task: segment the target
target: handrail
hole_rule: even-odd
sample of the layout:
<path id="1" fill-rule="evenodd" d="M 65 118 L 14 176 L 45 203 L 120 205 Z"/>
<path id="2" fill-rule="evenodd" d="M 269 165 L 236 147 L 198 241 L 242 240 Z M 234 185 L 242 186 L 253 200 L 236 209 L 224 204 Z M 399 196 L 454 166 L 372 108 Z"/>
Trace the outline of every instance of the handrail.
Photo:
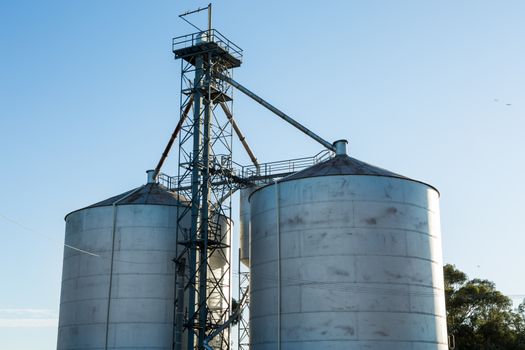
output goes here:
<path id="1" fill-rule="evenodd" d="M 246 182 L 267 182 L 272 179 L 279 178 L 286 175 L 300 171 L 314 165 L 332 158 L 334 153 L 328 150 L 324 150 L 311 157 L 305 157 L 293 159 L 263 163 L 259 164 L 259 169 L 254 165 L 244 166 L 232 161 L 227 166 L 231 171 L 231 175 Z M 191 180 L 189 177 L 182 179 L 176 176 L 170 176 L 163 173 L 159 173 L 157 180 L 160 184 L 171 190 L 175 190 L 191 186 Z M 219 164 L 212 161 L 211 164 Z"/>
<path id="2" fill-rule="evenodd" d="M 237 45 L 228 39 L 221 33 L 215 29 L 210 30 L 212 31 L 206 30 L 184 35 L 173 38 L 172 43 L 172 52 L 180 49 L 189 47 L 208 42 L 212 42 L 217 44 L 231 55 L 237 59 L 242 60 L 243 50 Z"/>

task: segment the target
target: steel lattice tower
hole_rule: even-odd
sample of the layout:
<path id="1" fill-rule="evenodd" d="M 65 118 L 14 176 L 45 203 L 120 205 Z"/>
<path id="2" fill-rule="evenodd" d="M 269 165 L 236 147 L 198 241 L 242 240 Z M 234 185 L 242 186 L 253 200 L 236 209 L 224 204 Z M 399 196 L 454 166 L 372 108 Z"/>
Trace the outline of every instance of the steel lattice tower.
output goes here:
<path id="1" fill-rule="evenodd" d="M 177 282 L 179 292 L 176 298 L 176 319 L 174 333 L 174 348 L 200 349 L 204 347 L 207 334 L 216 330 L 228 320 L 231 310 L 230 226 L 231 206 L 231 194 L 234 189 L 232 155 L 232 128 L 228 117 L 231 113 L 233 103 L 232 86 L 214 77 L 219 74 L 231 77 L 233 68 L 240 67 L 243 51 L 215 30 L 210 29 L 173 39 L 173 50 L 175 57 L 181 61 L 181 86 L 180 113 L 183 123 L 180 130 L 179 145 L 178 189 L 180 194 L 191 201 L 191 205 L 179 210 L 178 225 L 184 238 L 177 243 L 185 248 L 177 254 L 178 275 Z M 225 328 L 211 341 L 214 349 L 229 349 L 229 329 Z M 191 215 L 191 230 L 184 233 L 182 221 L 186 215 Z"/>
<path id="2" fill-rule="evenodd" d="M 181 62 L 180 119 L 151 177 L 180 194 L 180 200 L 187 203 L 179 207 L 177 218 L 177 229 L 178 241 L 175 261 L 177 268 L 176 278 L 173 350 L 215 349 L 230 350 L 230 326 L 238 320 L 239 324 L 239 347 L 249 346 L 249 328 L 244 312 L 249 303 L 249 274 L 242 274 L 240 281 L 240 302 L 232 310 L 231 299 L 231 196 L 234 191 L 244 187 L 259 186 L 292 173 L 317 162 L 336 151 L 336 146 L 313 132 L 233 79 L 233 69 L 239 67 L 242 61 L 242 50 L 216 30 L 211 28 L 211 5 L 178 16 L 200 31 L 173 39 L 173 53 Z M 233 116 L 233 88 L 235 88 L 328 149 L 313 157 L 260 164 L 245 139 Z M 177 136 L 179 140 L 178 176 L 172 177 L 159 173 Z M 232 136 L 234 131 L 254 166 L 241 166 L 232 161 Z M 201 30 L 183 17 L 208 9 L 208 30 Z M 185 229 L 187 220 L 191 220 L 190 230 Z"/>

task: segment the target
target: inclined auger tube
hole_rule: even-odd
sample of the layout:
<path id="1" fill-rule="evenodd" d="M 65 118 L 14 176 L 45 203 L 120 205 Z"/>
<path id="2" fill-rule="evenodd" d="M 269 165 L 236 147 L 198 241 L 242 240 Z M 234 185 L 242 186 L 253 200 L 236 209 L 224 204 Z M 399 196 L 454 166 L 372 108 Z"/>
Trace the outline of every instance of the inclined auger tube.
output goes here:
<path id="1" fill-rule="evenodd" d="M 335 152 L 335 148 L 332 143 L 327 141 L 286 114 L 263 99 L 236 81 L 229 77 L 223 74 L 217 72 L 213 74 L 217 77 L 217 78 L 226 82 L 233 86 L 242 92 L 249 97 L 271 111 L 275 114 L 307 135 L 328 149 Z"/>

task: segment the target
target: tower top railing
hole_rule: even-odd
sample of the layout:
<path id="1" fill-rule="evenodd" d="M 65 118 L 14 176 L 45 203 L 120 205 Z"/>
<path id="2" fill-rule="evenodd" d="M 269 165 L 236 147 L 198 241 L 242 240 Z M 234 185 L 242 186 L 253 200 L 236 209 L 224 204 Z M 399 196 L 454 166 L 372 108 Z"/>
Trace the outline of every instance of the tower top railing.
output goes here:
<path id="1" fill-rule="evenodd" d="M 173 38 L 172 45 L 172 51 L 175 52 L 182 49 L 213 43 L 225 51 L 230 55 L 242 62 L 243 50 L 238 46 L 228 39 L 216 29 L 212 29 L 210 30 L 206 30 Z"/>

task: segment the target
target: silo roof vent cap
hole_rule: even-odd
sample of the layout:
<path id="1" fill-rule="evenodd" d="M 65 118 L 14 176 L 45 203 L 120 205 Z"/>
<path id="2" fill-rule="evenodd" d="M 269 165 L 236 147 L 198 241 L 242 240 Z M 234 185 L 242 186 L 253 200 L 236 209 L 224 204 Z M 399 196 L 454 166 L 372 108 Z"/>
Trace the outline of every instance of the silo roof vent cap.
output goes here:
<path id="1" fill-rule="evenodd" d="M 155 170 L 148 170 L 146 171 L 147 175 L 147 184 L 155 183 Z"/>
<path id="2" fill-rule="evenodd" d="M 342 155 L 347 155 L 347 146 L 348 142 L 346 139 L 342 139 L 334 142 L 333 144 L 335 148 L 335 152 L 337 156 Z"/>

